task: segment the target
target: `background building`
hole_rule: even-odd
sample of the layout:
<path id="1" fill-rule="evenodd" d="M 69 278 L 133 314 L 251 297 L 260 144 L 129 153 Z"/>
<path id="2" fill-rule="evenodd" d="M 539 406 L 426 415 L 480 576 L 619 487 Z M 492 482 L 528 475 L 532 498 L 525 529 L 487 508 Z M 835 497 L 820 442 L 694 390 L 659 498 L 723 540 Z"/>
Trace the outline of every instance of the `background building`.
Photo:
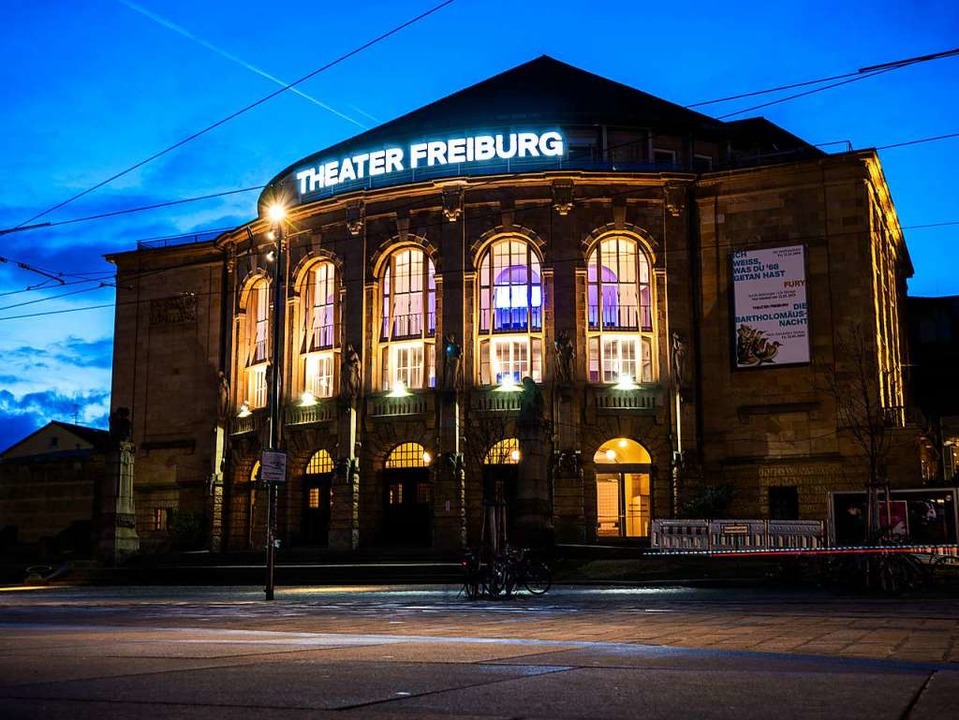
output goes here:
<path id="1" fill-rule="evenodd" d="M 256 220 L 208 243 L 139 249 L 109 257 L 119 268 L 113 403 L 132 409 L 138 523 L 165 507 L 192 514 L 222 550 L 263 547 L 268 497 L 259 480 L 261 454 L 270 444 L 270 390 L 278 386 L 288 480 L 278 494 L 278 533 L 287 543 L 341 549 L 411 545 L 449 550 L 496 534 L 524 542 L 644 540 L 651 519 L 690 513 L 748 517 L 823 518 L 829 491 L 915 481 L 919 468 L 915 431 L 906 427 L 904 300 L 911 264 L 878 158 L 872 151 L 828 155 L 762 118 L 724 123 L 543 56 L 293 164 L 266 185 Z"/>

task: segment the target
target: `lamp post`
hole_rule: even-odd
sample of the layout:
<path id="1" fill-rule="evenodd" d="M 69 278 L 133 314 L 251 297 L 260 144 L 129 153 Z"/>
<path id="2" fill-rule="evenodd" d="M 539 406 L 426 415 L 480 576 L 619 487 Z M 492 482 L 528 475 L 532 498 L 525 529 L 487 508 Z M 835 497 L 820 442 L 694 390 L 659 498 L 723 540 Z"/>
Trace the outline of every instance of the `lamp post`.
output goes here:
<path id="1" fill-rule="evenodd" d="M 274 582 L 276 539 L 277 483 L 285 480 L 285 460 L 280 453 L 280 419 L 282 396 L 281 370 L 285 303 L 283 283 L 284 277 L 282 268 L 284 252 L 283 221 L 286 215 L 283 205 L 275 204 L 269 207 L 269 216 L 273 226 L 275 245 L 272 273 L 273 304 L 272 323 L 272 340 L 269 381 L 270 459 L 282 459 L 283 472 L 279 478 L 273 473 L 266 474 L 268 499 L 267 540 L 267 561 L 265 595 L 266 600 L 274 600 Z M 269 464 L 264 461 L 260 466 L 266 468 Z"/>

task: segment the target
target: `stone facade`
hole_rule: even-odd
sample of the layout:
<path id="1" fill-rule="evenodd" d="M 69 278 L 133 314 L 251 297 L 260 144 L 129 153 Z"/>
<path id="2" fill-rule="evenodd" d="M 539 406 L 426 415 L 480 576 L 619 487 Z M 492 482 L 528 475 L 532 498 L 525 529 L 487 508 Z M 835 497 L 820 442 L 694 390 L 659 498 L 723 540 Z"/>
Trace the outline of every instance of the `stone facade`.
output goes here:
<path id="1" fill-rule="evenodd" d="M 675 114 L 676 127 L 592 130 L 594 156 L 577 167 L 573 144 L 587 131 L 564 125 L 569 167 L 408 180 L 333 193 L 297 203 L 293 167 L 279 174 L 260 197 L 260 218 L 209 243 L 115 254 L 119 278 L 113 401 L 133 409 L 138 527 L 148 524 L 150 508 L 175 507 L 206 518 L 214 548 L 262 548 L 268 497 L 255 476 L 260 453 L 269 446 L 270 411 L 265 392 L 276 380 L 281 390 L 281 447 L 288 455 L 288 481 L 278 489 L 278 534 L 285 544 L 323 545 L 336 550 L 411 544 L 449 551 L 489 535 L 494 517 L 517 535 L 574 542 L 642 540 L 649 518 L 672 517 L 709 487 L 732 486 L 729 515 L 824 518 L 829 490 L 859 489 L 869 477 L 832 383 L 855 376 L 840 342 L 852 332 L 862 335 L 868 361 L 867 394 L 888 417 L 888 436 L 909 438 L 904 411 L 902 313 L 909 259 L 875 152 L 824 155 L 774 126 L 733 125 L 692 132 L 684 124 L 704 117 L 639 94 L 651 111 Z M 732 252 L 802 246 L 808 315 L 809 362 L 736 369 Z M 367 143 L 462 108 L 482 84 L 368 134 Z M 594 315 L 608 294 L 635 290 L 645 316 L 635 326 Z M 542 422 L 531 426 L 523 417 L 526 397 L 497 386 L 504 366 L 533 377 Z M 568 73 L 570 86 L 597 87 L 596 102 L 627 90 L 591 75 L 540 63 L 513 72 Z M 892 482 L 910 483 L 918 471 L 908 442 L 896 442 L 881 467 Z M 280 368 L 268 362 L 271 283 L 279 281 L 283 300 Z M 763 133 L 796 144 L 793 155 L 762 155 Z M 610 367 L 631 369 L 635 382 L 622 388 L 610 378 Z M 624 167 L 613 136 L 638 142 Z M 265 207 L 276 200 L 288 207 L 284 220 L 268 220 Z M 634 267 L 606 270 L 625 258 L 648 277 L 626 281 Z M 498 253 L 510 256 L 506 272 L 491 274 Z M 598 251 L 620 253 L 596 270 Z M 512 442 L 522 451 L 515 457 L 495 454 Z M 271 265 L 277 242 L 284 249 L 280 268 Z M 315 518 L 323 518 L 322 543 L 313 534 Z M 664 148 L 676 162 L 657 167 Z M 496 335 L 496 322 L 514 332 Z"/>

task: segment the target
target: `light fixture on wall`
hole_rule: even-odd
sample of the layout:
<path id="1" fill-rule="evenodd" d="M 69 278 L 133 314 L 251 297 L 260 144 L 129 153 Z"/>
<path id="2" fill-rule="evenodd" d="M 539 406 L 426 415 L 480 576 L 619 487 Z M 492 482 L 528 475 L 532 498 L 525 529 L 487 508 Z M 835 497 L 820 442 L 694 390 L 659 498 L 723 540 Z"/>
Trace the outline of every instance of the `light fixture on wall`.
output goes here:
<path id="1" fill-rule="evenodd" d="M 396 380 L 387 396 L 396 398 L 401 397 L 407 397 L 411 395 L 410 391 L 406 387 L 402 380 Z"/>
<path id="2" fill-rule="evenodd" d="M 238 417 L 243 418 L 250 416 L 252 414 L 250 408 L 248 401 L 243 401 L 239 409 L 238 413 Z"/>
<path id="3" fill-rule="evenodd" d="M 317 404 L 316 396 L 309 390 L 305 390 L 300 397 L 300 406 L 313 406 Z"/>
<path id="4" fill-rule="evenodd" d="M 631 375 L 624 373 L 620 373 L 617 383 L 613 387 L 618 390 L 634 390 L 639 388 L 639 386 L 635 381 Z"/>
<path id="5" fill-rule="evenodd" d="M 516 383 L 515 379 L 511 373 L 506 373 L 501 377 L 499 385 L 493 390 L 497 392 L 522 392 L 522 387 Z"/>

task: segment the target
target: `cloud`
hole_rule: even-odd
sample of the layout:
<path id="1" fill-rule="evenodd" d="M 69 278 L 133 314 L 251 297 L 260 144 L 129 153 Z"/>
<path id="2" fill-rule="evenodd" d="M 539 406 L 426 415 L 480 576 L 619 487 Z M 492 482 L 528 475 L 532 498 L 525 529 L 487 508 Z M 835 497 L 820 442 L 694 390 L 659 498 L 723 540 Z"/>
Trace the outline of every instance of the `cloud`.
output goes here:
<path id="1" fill-rule="evenodd" d="M 7 390 L 0 390 L 0 448 L 8 448 L 48 422 L 56 420 L 101 428 L 108 427 L 110 392 L 100 390 L 68 396 L 53 390 L 28 393 L 19 398 Z"/>

